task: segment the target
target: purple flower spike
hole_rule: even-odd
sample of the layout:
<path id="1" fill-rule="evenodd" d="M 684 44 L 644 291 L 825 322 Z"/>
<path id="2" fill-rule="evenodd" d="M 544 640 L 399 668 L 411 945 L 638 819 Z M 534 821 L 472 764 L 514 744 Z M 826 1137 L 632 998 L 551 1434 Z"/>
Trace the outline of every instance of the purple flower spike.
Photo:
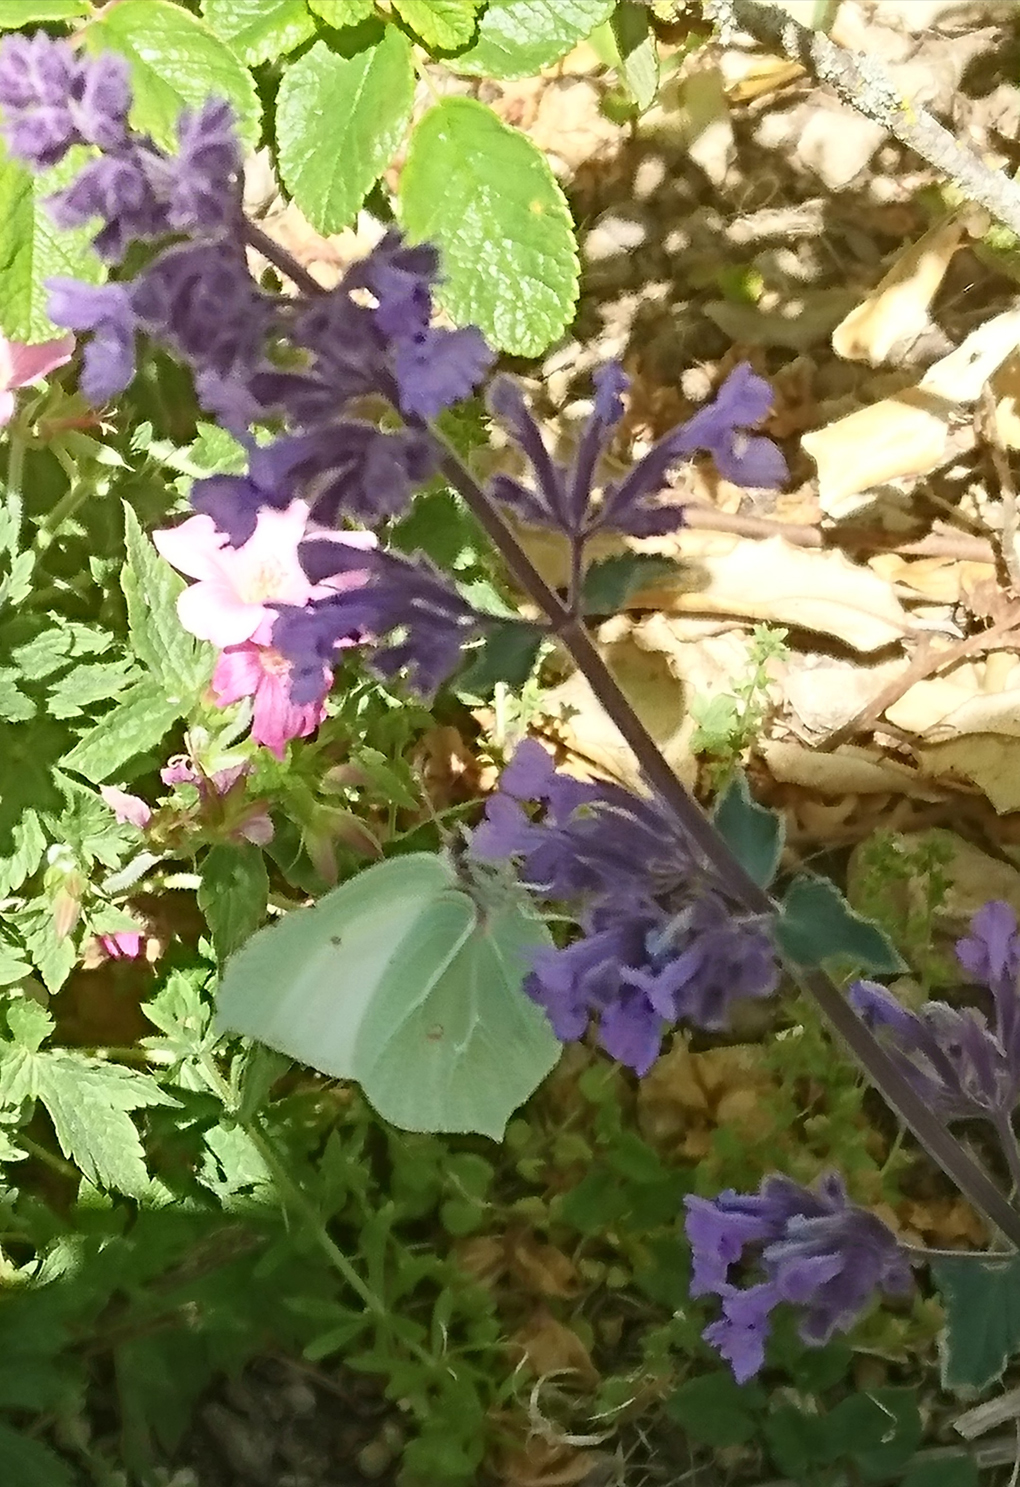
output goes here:
<path id="1" fill-rule="evenodd" d="M 131 100 L 126 62 L 108 53 L 96 59 L 79 57 L 68 44 L 40 32 L 30 37 L 11 35 L 0 44 L 0 104 L 4 112 L 4 133 L 10 154 L 38 172 L 59 163 L 73 145 L 95 145 L 105 149 L 118 149 L 126 140 L 126 119 Z"/>
<path id="2" fill-rule="evenodd" d="M 956 1008 L 940 1001 L 929 1001 L 915 1013 L 903 1007 L 888 989 L 871 982 L 857 982 L 849 989 L 849 999 L 867 1025 L 877 1033 L 904 1074 L 928 1103 L 948 1120 L 978 1117 L 999 1121 L 1008 1119 L 1020 1096 L 1020 999 L 1017 982 L 1020 965 L 1020 937 L 1014 912 L 1006 903 L 989 902 L 972 919 L 970 935 L 958 941 L 957 953 L 964 970 L 991 990 L 995 1016 L 993 1028 L 981 1012 L 971 1007 Z"/>
<path id="3" fill-rule="evenodd" d="M 683 506 L 658 500 L 670 468 L 701 450 L 712 454 L 722 475 L 740 485 L 781 485 L 788 473 L 781 453 L 771 440 L 746 432 L 768 412 L 772 396 L 770 386 L 743 363 L 726 380 L 713 402 L 661 439 L 621 482 L 607 485 L 600 503 L 592 499 L 598 461 L 605 452 L 623 411 L 621 396 L 628 381 L 619 367 L 612 363 L 596 374 L 594 409 L 581 437 L 577 457 L 569 471 L 554 463 L 520 392 L 506 379 L 498 379 L 490 391 L 490 408 L 508 424 L 532 467 L 534 490 L 509 476 L 497 475 L 491 493 L 525 520 L 562 531 L 580 542 L 603 530 L 644 537 L 667 533 L 683 523 Z"/>
<path id="4" fill-rule="evenodd" d="M 801 1310 L 800 1335 L 808 1345 L 824 1345 L 836 1331 L 848 1331 L 876 1291 L 892 1295 L 907 1294 L 912 1283 L 909 1263 L 893 1232 L 874 1215 L 850 1202 L 841 1178 L 830 1173 L 813 1192 L 784 1177 L 766 1177 L 758 1195 L 741 1195 L 729 1190 L 712 1200 L 687 1196 L 686 1232 L 693 1251 L 692 1295 L 716 1294 L 722 1301 L 722 1317 L 705 1329 L 704 1337 L 729 1362 L 737 1382 L 744 1383 L 762 1369 L 772 1310 L 785 1301 Z M 733 1265 L 752 1262 L 764 1278 L 746 1287 L 734 1285 L 730 1273 Z"/>
<path id="5" fill-rule="evenodd" d="M 71 330 L 93 332 L 84 350 L 81 387 L 84 394 L 93 404 L 101 404 L 123 391 L 130 383 L 135 373 L 135 343 L 138 324 L 128 288 L 118 284 L 95 286 L 67 278 L 53 278 L 45 282 L 49 291 L 48 312 L 54 322 Z"/>
<path id="6" fill-rule="evenodd" d="M 735 1000 L 772 994 L 779 978 L 770 937 L 758 925 L 746 922 L 701 877 L 673 817 L 657 800 L 640 797 L 612 784 L 587 784 L 557 772 L 547 752 L 534 740 L 519 745 L 472 838 L 472 853 L 486 860 L 517 859 L 520 878 L 542 897 L 570 904 L 584 935 L 568 946 L 538 952 L 524 987 L 564 1042 L 581 1038 L 595 1017 L 601 1043 L 611 1055 L 643 1075 L 657 1057 L 665 1032 L 683 1018 L 713 1030 L 726 1026 Z M 541 815 L 524 808 L 531 801 L 541 803 Z"/>

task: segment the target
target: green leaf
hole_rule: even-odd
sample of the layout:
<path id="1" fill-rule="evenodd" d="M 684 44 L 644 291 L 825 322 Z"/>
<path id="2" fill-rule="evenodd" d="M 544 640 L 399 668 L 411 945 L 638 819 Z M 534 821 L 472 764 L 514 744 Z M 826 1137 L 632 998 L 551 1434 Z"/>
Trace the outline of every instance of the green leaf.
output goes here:
<path id="1" fill-rule="evenodd" d="M 647 7 L 632 0 L 619 0 L 612 17 L 612 33 L 619 60 L 619 70 L 621 78 L 640 112 L 646 110 L 655 99 L 659 84 L 659 61 L 655 35 L 649 23 Z"/>
<path id="2" fill-rule="evenodd" d="M 81 664 L 60 678 L 50 691 L 47 705 L 50 713 L 54 718 L 65 719 L 80 716 L 97 703 L 117 699 L 138 677 L 138 667 L 128 657 L 113 661 Z"/>
<path id="3" fill-rule="evenodd" d="M 467 46 L 476 31 L 476 18 L 484 0 L 394 0 L 394 7 L 401 18 L 429 49 L 435 51 L 450 51 Z"/>
<path id="4" fill-rule="evenodd" d="M 140 1196 L 149 1185 L 140 1138 L 128 1112 L 136 1109 L 177 1103 L 147 1075 L 63 1049 L 34 1051 L 22 1044 L 7 1044 L 0 1056 L 0 1099 L 13 1105 L 24 1099 L 37 1099 L 46 1108 L 63 1155 L 75 1164 L 85 1178 L 95 1186 Z"/>
<path id="5" fill-rule="evenodd" d="M 775 932 L 783 953 L 800 965 L 816 966 L 833 956 L 846 956 L 858 969 L 877 974 L 901 974 L 909 969 L 886 934 L 875 924 L 853 910 L 839 891 L 829 880 L 802 873 L 790 885 L 783 898 Z"/>
<path id="6" fill-rule="evenodd" d="M 642 589 L 670 575 L 678 576 L 681 572 L 681 564 L 656 554 L 631 552 L 614 555 L 591 564 L 584 576 L 582 595 L 585 612 L 589 614 L 613 614 L 625 608 L 629 600 Z"/>
<path id="7" fill-rule="evenodd" d="M 24 953 L 21 948 L 5 937 L 0 936 L 0 987 L 7 986 L 18 982 L 31 972 L 31 966 L 24 958 Z"/>
<path id="8" fill-rule="evenodd" d="M 713 812 L 713 824 L 745 870 L 762 887 L 767 887 L 772 881 L 778 867 L 784 840 L 784 822 L 779 814 L 755 802 L 751 796 L 746 775 L 738 768 L 717 800 Z"/>
<path id="9" fill-rule="evenodd" d="M 206 23 L 169 0 L 118 0 L 117 4 L 107 7 L 83 29 L 85 44 L 93 54 L 109 50 L 123 55 L 129 64 L 134 95 L 130 121 L 138 129 L 148 133 L 164 148 L 175 146 L 177 119 L 183 108 L 199 108 L 211 95 L 227 99 L 235 109 L 240 135 L 247 145 L 257 144 L 260 127 L 260 108 L 253 80 L 237 56 Z"/>
<path id="10" fill-rule="evenodd" d="M 470 50 L 450 60 L 449 65 L 457 71 L 496 78 L 515 78 L 533 74 L 561 58 L 611 15 L 616 0 L 491 0 L 479 21 L 478 40 Z"/>
<path id="11" fill-rule="evenodd" d="M 201 866 L 201 884 L 198 891 L 198 902 L 209 926 L 217 959 L 222 961 L 239 948 L 264 920 L 268 901 L 269 881 L 263 855 L 254 844 L 244 843 L 236 845 L 224 844 L 214 846 L 206 853 Z"/>
<path id="12" fill-rule="evenodd" d="M 0 151 L 0 219 L 4 224 L 0 240 L 0 329 L 10 339 L 27 343 L 38 343 L 64 335 L 66 331 L 51 322 L 46 312 L 48 293 L 44 283 L 50 276 L 70 276 L 93 284 L 101 281 L 106 271 L 90 245 L 91 230 L 58 231 L 44 204 L 47 197 L 70 177 L 67 166 L 37 177 Z M 74 170 L 82 163 L 76 160 Z"/>
<path id="13" fill-rule="evenodd" d="M 962 1453 L 932 1461 L 918 1463 L 909 1470 L 900 1483 L 900 1487 L 978 1487 L 979 1478 L 977 1466 L 972 1456 Z"/>
<path id="14" fill-rule="evenodd" d="M 315 27 L 304 0 L 202 0 L 202 14 L 211 31 L 229 46 L 250 67 L 284 56 L 299 46 L 314 33 Z"/>
<path id="15" fill-rule="evenodd" d="M 560 335 L 571 316 L 578 289 L 578 256 L 567 202 L 542 152 L 520 132 L 504 125 L 489 107 L 471 99 L 450 96 L 429 111 L 414 131 L 399 186 L 401 220 L 412 241 L 434 241 L 441 250 L 444 279 L 439 292 L 440 301 L 458 324 L 476 324 L 496 347 L 514 355 L 537 356 Z"/>
<path id="16" fill-rule="evenodd" d="M 103 717 L 62 759 L 62 767 L 80 774 L 94 783 L 106 780 L 134 756 L 156 747 L 163 739 L 174 722 L 186 712 L 191 700 L 184 704 L 179 697 L 167 697 L 161 684 L 153 678 L 145 678 L 133 686 L 116 706 Z"/>
<path id="17" fill-rule="evenodd" d="M 766 1418 L 764 1432 L 773 1462 L 777 1469 L 799 1481 L 804 1481 L 813 1466 L 825 1460 L 824 1422 L 820 1417 L 807 1414 L 791 1405 L 781 1405 Z"/>
<path id="18" fill-rule="evenodd" d="M 201 644 L 182 627 L 177 611 L 177 598 L 187 585 L 157 551 L 150 538 L 143 533 L 132 507 L 124 503 L 125 543 L 128 561 L 121 573 L 121 586 L 127 602 L 130 643 L 137 657 L 162 685 L 171 698 L 189 706 L 208 681 L 212 664 L 212 649 Z"/>
<path id="19" fill-rule="evenodd" d="M 473 697 L 484 699 L 491 697 L 496 682 L 502 682 L 513 689 L 520 689 L 531 675 L 544 634 L 534 626 L 522 621 L 502 620 L 488 624 L 483 642 L 470 654 L 470 664 L 458 681 L 458 690 Z"/>
<path id="20" fill-rule="evenodd" d="M 691 1379 L 677 1389 L 665 1403 L 666 1413 L 685 1430 L 688 1435 L 709 1446 L 718 1447 L 741 1444 L 754 1436 L 758 1429 L 757 1412 L 763 1408 L 765 1400 L 761 1390 L 754 1386 L 739 1386 L 730 1373 L 721 1371 Z"/>
<path id="21" fill-rule="evenodd" d="M 88 0 L 0 0 L 0 29 L 7 30 L 47 22 L 57 22 L 74 20 L 87 14 L 89 10 Z"/>
<path id="22" fill-rule="evenodd" d="M 12 723 L 28 721 L 35 716 L 37 709 L 36 702 L 19 688 L 18 676 L 14 668 L 2 667 L 0 671 L 0 719 Z"/>
<path id="23" fill-rule="evenodd" d="M 396 27 L 385 27 L 379 39 L 348 57 L 335 54 L 322 41 L 287 69 L 278 93 L 276 123 L 280 170 L 285 185 L 309 221 L 323 234 L 334 233 L 349 223 L 403 139 L 410 117 L 415 88 L 410 43 Z"/>
<path id="24" fill-rule="evenodd" d="M 359 24 L 370 17 L 374 11 L 374 0 L 308 0 L 309 8 L 328 25 L 338 30 L 342 28 Z"/>
<path id="25" fill-rule="evenodd" d="M 54 921 L 53 907 L 50 901 L 37 899 L 12 915 L 11 919 L 24 941 L 33 963 L 46 987 L 52 993 L 59 991 L 77 961 L 77 948 L 74 940 L 69 934 L 58 938 Z"/>
<path id="26" fill-rule="evenodd" d="M 0 1481 L 21 1487 L 74 1487 L 75 1479 L 68 1465 L 47 1446 L 0 1421 Z"/>
<path id="27" fill-rule="evenodd" d="M 946 1320 L 940 1343 L 943 1387 L 972 1397 L 1000 1378 L 1009 1360 L 1020 1351 L 1020 1255 L 1002 1260 L 980 1260 L 968 1256 L 933 1259 L 930 1266 L 944 1306 Z"/>
<path id="28" fill-rule="evenodd" d="M 411 852 L 377 864 L 321 898 L 313 908 L 298 910 L 253 936 L 227 964 L 217 994 L 217 1026 L 255 1038 L 335 1078 L 357 1080 L 381 1117 L 406 1130 L 478 1133 L 500 1140 L 510 1115 L 554 1066 L 561 1048 L 544 1015 L 522 992 L 533 951 L 552 943 L 548 929 L 516 886 L 490 876 L 479 877 L 468 892 L 447 856 Z"/>

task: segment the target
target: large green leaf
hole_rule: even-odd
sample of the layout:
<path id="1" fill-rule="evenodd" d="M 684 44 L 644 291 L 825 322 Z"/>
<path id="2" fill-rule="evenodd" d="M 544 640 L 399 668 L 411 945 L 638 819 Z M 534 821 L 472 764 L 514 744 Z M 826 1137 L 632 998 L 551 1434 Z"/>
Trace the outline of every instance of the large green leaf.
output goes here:
<path id="1" fill-rule="evenodd" d="M 202 0 L 202 14 L 213 33 L 229 45 L 249 67 L 286 55 L 314 34 L 315 26 L 304 0 Z"/>
<path id="2" fill-rule="evenodd" d="M 578 289 L 578 259 L 572 223 L 567 203 L 543 153 L 521 133 L 504 125 L 489 107 L 469 98 L 450 97 L 428 112 L 415 130 L 400 183 L 400 210 L 403 223 L 412 240 L 433 240 L 441 249 L 444 278 L 438 297 L 457 323 L 477 325 L 494 345 L 511 354 L 536 357 L 560 335 L 570 318 Z"/>
<path id="3" fill-rule="evenodd" d="M 309 8 L 328 25 L 337 29 L 356 25 L 370 17 L 374 9 L 373 0 L 308 0 Z"/>
<path id="4" fill-rule="evenodd" d="M 43 1443 L 0 1421 L 0 1480 L 18 1487 L 74 1487 L 74 1478 L 68 1465 Z"/>
<path id="5" fill-rule="evenodd" d="M 549 932 L 524 895 L 510 885 L 462 887 L 452 864 L 444 857 L 417 852 L 379 863 L 323 897 L 313 908 L 299 910 L 254 936 L 227 965 L 217 996 L 219 1026 L 257 1039 L 336 1078 L 356 1079 L 382 1117 L 408 1130 L 478 1132 L 500 1140 L 510 1115 L 555 1064 L 560 1046 L 543 1014 L 521 989 L 535 951 L 551 944 Z"/>
<path id="6" fill-rule="evenodd" d="M 1020 1351 L 1020 1256 L 1014 1255 L 1002 1259 L 947 1256 L 931 1261 L 931 1268 L 945 1310 L 945 1326 L 940 1342 L 943 1386 L 970 1397 L 979 1394 L 1002 1375 L 1007 1363 Z"/>
<path id="7" fill-rule="evenodd" d="M 157 551 L 149 537 L 143 533 L 132 507 L 125 503 L 124 512 L 127 561 L 121 573 L 121 584 L 127 603 L 130 644 L 137 657 L 163 686 L 171 700 L 176 700 L 182 710 L 191 705 L 198 693 L 208 682 L 212 667 L 213 651 L 182 628 L 175 603 L 187 585 Z"/>
<path id="8" fill-rule="evenodd" d="M 145 678 L 130 689 L 118 704 L 99 721 L 61 760 L 62 767 L 81 774 L 94 783 L 109 779 L 132 757 L 156 747 L 176 720 L 183 715 L 186 705 L 179 696 L 168 697 L 162 684 L 154 678 Z"/>
<path id="9" fill-rule="evenodd" d="M 479 22 L 477 42 L 467 51 L 451 60 L 450 65 L 458 71 L 499 78 L 522 77 L 536 72 L 561 58 L 612 14 L 616 0 L 491 0 Z"/>
<path id="10" fill-rule="evenodd" d="M 431 50 L 449 51 L 466 46 L 475 33 L 477 15 L 482 6 L 482 0 L 394 0 L 394 7 L 401 18 Z"/>
<path id="11" fill-rule="evenodd" d="M 66 333 L 52 324 L 46 312 L 48 293 L 44 283 L 50 276 L 67 276 L 98 283 L 106 271 L 90 245 L 90 230 L 60 231 L 55 227 L 45 205 L 46 198 L 67 178 L 67 170 L 37 177 L 4 155 L 0 155 L 0 220 L 4 225 L 0 237 L 0 331 L 12 340 L 30 343 L 45 341 Z"/>
<path id="12" fill-rule="evenodd" d="M 333 233 L 349 223 L 399 145 L 408 124 L 415 89 L 410 43 L 396 27 L 390 26 L 373 43 L 347 57 L 335 54 L 321 41 L 287 70 L 279 89 L 276 122 L 280 169 L 285 185 L 306 217 L 322 233 Z"/>
<path id="13" fill-rule="evenodd" d="M 169 0 L 123 0 L 104 8 L 82 32 L 91 52 L 112 51 L 122 54 L 129 64 L 134 95 L 131 121 L 139 129 L 151 134 L 159 144 L 167 148 L 175 144 L 177 120 L 182 109 L 200 107 L 211 95 L 227 99 L 236 111 L 241 137 L 249 144 L 257 143 L 260 124 L 259 102 L 251 75 L 230 47 L 203 21 Z"/>
<path id="14" fill-rule="evenodd" d="M 88 0 L 0 0 L 0 30 L 14 29 L 46 22 L 59 22 L 73 20 L 86 15 L 89 9 Z"/>

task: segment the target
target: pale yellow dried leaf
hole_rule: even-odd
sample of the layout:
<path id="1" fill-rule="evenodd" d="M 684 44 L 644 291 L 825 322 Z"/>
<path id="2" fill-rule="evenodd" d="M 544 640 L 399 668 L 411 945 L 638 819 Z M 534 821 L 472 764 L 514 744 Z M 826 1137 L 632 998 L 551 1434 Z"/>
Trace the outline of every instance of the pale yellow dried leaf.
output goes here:
<path id="1" fill-rule="evenodd" d="M 973 734 L 924 747 L 918 751 L 920 765 L 932 778 L 953 777 L 969 781 L 984 793 L 997 813 L 1003 814 L 1020 809 L 1020 740 L 1000 734 Z"/>
<path id="2" fill-rule="evenodd" d="M 928 325 L 930 307 L 963 236 L 964 224 L 958 215 L 934 224 L 917 242 L 904 249 L 875 289 L 836 328 L 832 335 L 832 348 L 843 358 L 878 365 L 885 361 L 895 345 L 914 340 Z"/>
<path id="3" fill-rule="evenodd" d="M 775 780 L 811 789 L 825 796 L 840 797 L 849 794 L 869 795 L 893 792 L 931 800 L 941 799 L 943 795 L 916 771 L 897 761 L 882 759 L 866 749 L 847 744 L 831 752 L 821 752 L 791 741 L 765 740 L 757 749 Z"/>
<path id="4" fill-rule="evenodd" d="M 894 480 L 915 477 L 934 471 L 947 462 L 952 452 L 951 432 L 958 413 L 953 403 L 913 386 L 804 435 L 801 444 L 818 466 L 819 501 L 824 514 L 835 519 L 846 518 L 861 506 L 860 494 Z"/>
<path id="5" fill-rule="evenodd" d="M 980 397 L 985 384 L 1020 344 L 1020 310 L 1013 309 L 993 317 L 972 331 L 958 347 L 930 367 L 919 384 L 921 389 L 959 404 L 972 404 Z"/>
<path id="6" fill-rule="evenodd" d="M 991 692 L 979 691 L 980 667 L 958 667 L 948 677 L 932 677 L 916 683 L 895 703 L 888 708 L 885 715 L 893 725 L 915 735 L 927 743 L 935 743 L 965 735 L 991 733 L 1020 738 L 1020 687 L 1017 683 L 1016 668 L 1009 675 L 1013 685 Z"/>
<path id="7" fill-rule="evenodd" d="M 914 593 L 938 603 L 957 604 L 979 584 L 991 581 L 995 576 L 995 565 L 942 557 L 907 559 L 896 553 L 881 553 L 869 559 L 869 566 L 888 582 L 910 588 Z"/>
<path id="8" fill-rule="evenodd" d="M 995 403 L 995 419 L 998 438 L 1005 447 L 1012 449 L 1020 449 L 1020 354 L 1014 353 L 1003 364 L 990 380 Z"/>

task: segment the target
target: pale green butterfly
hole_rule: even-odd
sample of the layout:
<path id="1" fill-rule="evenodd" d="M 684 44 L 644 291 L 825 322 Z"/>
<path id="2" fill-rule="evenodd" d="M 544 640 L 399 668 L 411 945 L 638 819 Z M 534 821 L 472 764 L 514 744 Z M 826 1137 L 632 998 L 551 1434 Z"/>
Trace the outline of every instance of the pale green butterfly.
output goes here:
<path id="1" fill-rule="evenodd" d="M 381 1116 L 403 1129 L 436 1132 L 478 1132 L 500 1140 L 510 1116 L 555 1065 L 561 1048 L 544 1014 L 521 989 L 535 950 L 552 944 L 549 930 L 519 886 L 488 870 L 459 870 L 450 854 L 413 853 L 379 862 L 324 896 L 312 907 L 296 910 L 255 934 L 227 963 L 216 998 L 219 1029 L 250 1036 L 332 1077 L 356 1080 Z"/>

